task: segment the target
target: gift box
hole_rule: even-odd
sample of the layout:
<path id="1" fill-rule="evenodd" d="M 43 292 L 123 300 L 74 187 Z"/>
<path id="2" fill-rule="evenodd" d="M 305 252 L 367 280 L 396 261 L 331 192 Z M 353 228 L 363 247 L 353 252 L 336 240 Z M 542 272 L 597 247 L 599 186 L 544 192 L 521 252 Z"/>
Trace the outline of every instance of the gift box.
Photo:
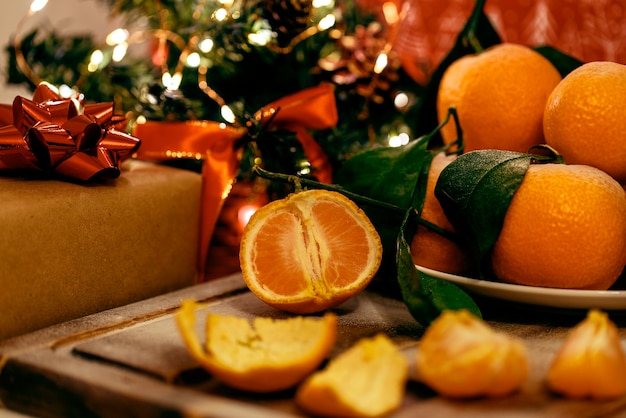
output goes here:
<path id="1" fill-rule="evenodd" d="M 0 255 L 0 340 L 54 324 L 143 299 L 193 284 L 197 279 L 197 257 L 201 184 L 201 175 L 193 172 L 136 160 L 128 160 L 121 165 L 121 175 L 115 180 L 85 183 L 58 180 L 0 176 Z"/>

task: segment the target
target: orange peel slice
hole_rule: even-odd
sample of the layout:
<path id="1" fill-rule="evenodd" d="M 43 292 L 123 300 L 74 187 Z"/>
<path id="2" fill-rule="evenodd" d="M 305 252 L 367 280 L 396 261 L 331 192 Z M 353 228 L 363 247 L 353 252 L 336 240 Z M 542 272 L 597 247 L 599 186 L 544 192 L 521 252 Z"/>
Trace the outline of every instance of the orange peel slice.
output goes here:
<path id="1" fill-rule="evenodd" d="M 330 312 L 321 317 L 304 317 L 300 316 L 284 319 L 256 317 L 251 321 L 246 318 L 208 313 L 206 320 L 206 344 L 202 345 L 195 331 L 196 311 L 199 305 L 193 301 L 183 301 L 179 310 L 175 316 L 176 323 L 189 352 L 196 361 L 216 378 L 229 386 L 241 390 L 262 393 L 284 390 L 296 385 L 317 368 L 329 354 L 336 340 L 337 328 L 337 316 Z"/>
<path id="2" fill-rule="evenodd" d="M 298 387 L 295 399 L 298 406 L 304 410 L 317 416 L 350 418 L 351 417 L 373 417 L 384 416 L 399 408 L 404 398 L 408 376 L 408 362 L 389 338 L 384 334 L 379 334 L 371 338 L 364 338 L 358 341 L 353 346 L 330 361 L 326 368 L 311 375 Z"/>

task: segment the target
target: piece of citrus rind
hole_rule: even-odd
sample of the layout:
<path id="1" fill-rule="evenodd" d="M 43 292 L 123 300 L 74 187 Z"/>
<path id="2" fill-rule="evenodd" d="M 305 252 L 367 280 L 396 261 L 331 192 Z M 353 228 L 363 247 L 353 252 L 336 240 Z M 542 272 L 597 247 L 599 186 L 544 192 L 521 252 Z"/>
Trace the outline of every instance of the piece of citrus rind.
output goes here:
<path id="1" fill-rule="evenodd" d="M 295 399 L 297 405 L 303 410 L 316 416 L 349 418 L 354 417 L 376 417 L 385 416 L 399 408 L 404 398 L 408 376 L 408 362 L 389 337 L 381 333 L 373 337 L 360 339 L 353 346 L 330 361 L 326 368 L 311 375 L 298 387 Z"/>
<path id="2" fill-rule="evenodd" d="M 233 388 L 246 391 L 264 393 L 285 390 L 296 385 L 316 369 L 327 357 L 335 344 L 337 331 L 337 316 L 328 312 L 321 317 L 293 317 L 285 319 L 277 319 L 257 317 L 251 322 L 245 318 L 212 314 L 207 315 L 206 329 L 206 345 L 202 345 L 195 331 L 196 311 L 199 305 L 192 301 L 183 301 L 180 309 L 175 316 L 176 322 L 185 344 L 192 357 L 204 368 L 220 381 Z"/>

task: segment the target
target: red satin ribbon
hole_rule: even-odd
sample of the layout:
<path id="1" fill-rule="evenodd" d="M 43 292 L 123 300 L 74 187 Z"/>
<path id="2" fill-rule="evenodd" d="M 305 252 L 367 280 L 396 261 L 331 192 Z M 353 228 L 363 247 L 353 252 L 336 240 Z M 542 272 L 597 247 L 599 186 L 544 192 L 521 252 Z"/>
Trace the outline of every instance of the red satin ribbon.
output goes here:
<path id="1" fill-rule="evenodd" d="M 174 122 L 149 121 L 135 126 L 133 134 L 141 139 L 142 143 L 136 154 L 139 159 L 159 161 L 183 158 L 194 158 L 203 160 L 202 176 L 203 180 L 201 204 L 200 237 L 198 260 L 199 281 L 204 281 L 209 245 L 224 200 L 229 192 L 239 167 L 241 150 L 235 149 L 235 142 L 248 134 L 248 128 L 236 127 L 213 121 L 196 121 Z M 300 142 L 320 181 L 330 183 L 332 179 L 331 166 L 323 150 L 308 132 L 309 129 L 325 129 L 335 126 L 338 120 L 334 91 L 332 85 L 320 85 L 282 98 L 265 106 L 254 114 L 254 118 L 265 129 L 284 129 L 294 132 Z"/>
<path id="2" fill-rule="evenodd" d="M 47 172 L 51 172 L 83 181 L 99 178 L 117 178 L 120 174 L 119 163 L 133 155 L 139 145 L 138 139 L 115 128 L 125 122 L 124 118 L 114 116 L 114 103 L 103 103 L 82 105 L 83 98 L 63 99 L 46 84 L 42 83 L 36 89 L 32 101 L 18 96 L 11 107 L 4 105 L 0 108 L 0 169 L 30 169 Z"/>

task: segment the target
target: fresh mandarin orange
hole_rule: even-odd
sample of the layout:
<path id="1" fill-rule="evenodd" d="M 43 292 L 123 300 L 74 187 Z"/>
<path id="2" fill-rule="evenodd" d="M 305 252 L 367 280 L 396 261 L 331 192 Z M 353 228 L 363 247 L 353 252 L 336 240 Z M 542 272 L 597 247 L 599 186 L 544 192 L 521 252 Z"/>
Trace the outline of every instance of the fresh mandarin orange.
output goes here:
<path id="1" fill-rule="evenodd" d="M 175 318 L 185 344 L 192 357 L 203 367 L 224 383 L 234 388 L 247 391 L 263 393 L 288 389 L 296 385 L 316 369 L 330 353 L 336 340 L 337 326 L 337 316 L 329 312 L 320 318 L 299 316 L 285 319 L 278 319 L 255 317 L 251 323 L 247 318 L 214 314 L 208 314 L 206 320 L 206 342 L 203 348 L 194 329 L 196 311 L 200 305 L 192 301 L 185 300 Z"/>
<path id="2" fill-rule="evenodd" d="M 626 193 L 619 183 L 606 173 L 594 167 L 582 165 L 548 164 L 532 164 L 527 171 L 506 212 L 502 229 L 493 249 L 492 264 L 495 275 L 503 281 L 526 285 L 560 288 L 595 289 L 607 289 L 617 280 L 626 263 Z"/>
<path id="3" fill-rule="evenodd" d="M 358 341 L 351 347 L 331 360 L 326 368 L 309 376 L 297 389 L 295 400 L 297 405 L 316 416 L 349 418 L 354 417 L 373 417 L 384 416 L 399 408 L 403 400 L 408 376 L 408 364 L 406 359 L 390 339 L 384 334 L 379 334 L 371 338 L 364 338 Z"/>
<path id="4" fill-rule="evenodd" d="M 318 312 L 340 304 L 358 293 L 368 285 L 380 266 L 382 255 L 382 245 L 379 235 L 365 213 L 353 202 L 340 193 L 323 190 L 309 190 L 292 194 L 285 198 L 271 202 L 256 211 L 245 228 L 240 247 L 240 263 L 243 277 L 248 287 L 255 295 L 268 304 L 279 309 L 301 314 Z"/>
<path id="5" fill-rule="evenodd" d="M 626 65 L 613 62 L 589 62 L 579 67 L 567 75 L 557 86 L 548 98 L 544 114 L 544 132 L 546 142 L 560 153 L 568 164 L 586 164 L 602 169 L 622 183 L 626 183 L 626 119 L 624 115 L 624 106 L 626 102 Z"/>
<path id="6" fill-rule="evenodd" d="M 528 47 L 509 43 L 495 45 L 480 53 L 465 56 L 452 63 L 444 73 L 438 90 L 437 107 L 439 122 L 444 120 L 450 107 L 455 105 L 463 134 L 466 151 L 481 149 L 498 149 L 525 152 L 531 147 L 544 142 L 542 125 L 543 111 L 548 97 L 561 79 L 560 73 L 545 57 Z M 447 144 L 457 140 L 456 124 L 452 122 L 445 125 L 441 131 L 443 141 Z"/>
<path id="7" fill-rule="evenodd" d="M 410 247 L 414 263 L 420 266 L 439 271 L 455 274 L 467 272 L 471 269 L 470 256 L 466 249 L 460 244 L 437 232 L 420 225 L 412 240 Z M 434 194 L 435 186 L 441 172 L 447 165 L 455 159 L 456 155 L 445 155 L 445 153 L 439 153 L 434 157 L 429 169 L 424 204 L 421 214 L 421 218 L 453 234 L 454 229 L 445 214 L 438 200 Z"/>
<path id="8" fill-rule="evenodd" d="M 580 398 L 609 399 L 623 397 L 626 393 L 626 358 L 621 343 L 620 332 L 616 324 L 611 321 L 606 313 L 598 310 L 590 310 L 586 318 L 572 329 L 567 338 L 558 351 L 550 366 L 546 380 L 547 386 L 554 392 L 570 398 Z"/>

